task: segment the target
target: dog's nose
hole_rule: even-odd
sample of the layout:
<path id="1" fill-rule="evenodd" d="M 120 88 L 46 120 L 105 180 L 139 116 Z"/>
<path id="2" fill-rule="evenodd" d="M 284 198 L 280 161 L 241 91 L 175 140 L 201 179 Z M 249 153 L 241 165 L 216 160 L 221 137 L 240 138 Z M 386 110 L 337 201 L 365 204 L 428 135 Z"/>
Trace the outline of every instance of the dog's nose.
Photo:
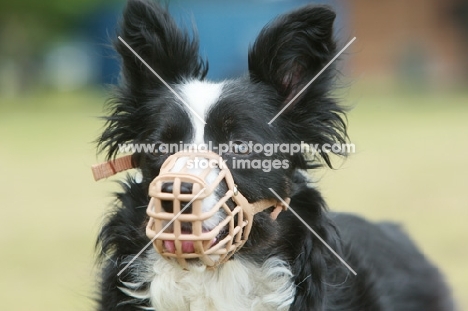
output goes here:
<path id="1" fill-rule="evenodd" d="M 180 193 L 183 194 L 191 194 L 192 192 L 193 185 L 192 183 L 182 182 L 180 188 Z M 173 193 L 173 187 L 174 183 L 172 182 L 165 182 L 161 187 L 161 191 L 165 193 Z"/>
<path id="2" fill-rule="evenodd" d="M 183 194 L 191 194 L 192 192 L 193 185 L 192 183 L 182 182 L 180 186 L 180 193 Z M 173 193 L 174 187 L 174 183 L 172 182 L 165 182 L 161 187 L 161 191 L 165 193 Z M 165 211 L 169 213 L 173 213 L 173 201 L 162 201 L 162 206 Z M 190 206 L 185 209 L 183 213 L 187 214 L 192 212 L 191 206 Z M 181 210 L 185 207 L 188 202 L 181 202 Z"/>

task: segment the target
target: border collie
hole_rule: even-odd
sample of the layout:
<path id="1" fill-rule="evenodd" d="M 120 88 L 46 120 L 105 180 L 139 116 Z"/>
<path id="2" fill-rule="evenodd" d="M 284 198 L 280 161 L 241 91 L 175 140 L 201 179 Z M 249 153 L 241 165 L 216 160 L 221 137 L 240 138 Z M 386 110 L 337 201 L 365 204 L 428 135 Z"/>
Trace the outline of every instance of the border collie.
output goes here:
<path id="1" fill-rule="evenodd" d="M 301 91 L 337 53 L 337 44 L 333 36 L 334 13 L 329 7 L 308 5 L 278 17 L 263 28 L 248 52 L 248 74 L 237 79 L 214 82 L 205 79 L 209 64 L 199 56 L 197 36 L 178 27 L 165 8 L 149 0 L 129 0 L 126 6 L 115 47 L 122 60 L 121 81 L 109 103 L 110 112 L 105 129 L 98 141 L 99 149 L 113 162 L 123 144 L 149 144 L 157 147 L 151 152 L 135 152 L 132 157 L 139 177 L 127 175 L 112 210 L 106 219 L 97 241 L 101 271 L 97 310 L 107 311 L 154 310 L 212 310 L 229 311 L 252 310 L 342 310 L 448 311 L 454 309 L 450 293 L 440 273 L 413 244 L 397 225 L 385 222 L 371 223 L 357 216 L 330 212 L 319 191 L 311 185 L 306 171 L 324 165 L 331 166 L 330 154 L 323 152 L 315 155 L 278 149 L 273 152 L 255 150 L 249 146 L 310 145 L 319 147 L 347 142 L 345 111 L 331 94 L 336 74 L 332 64 L 308 87 Z M 147 247 L 150 240 L 144 232 L 149 220 L 146 210 L 150 200 L 148 189 L 172 151 L 162 146 L 172 144 L 226 144 L 232 147 L 219 153 L 231 172 L 237 188 L 250 203 L 290 198 L 289 208 L 273 217 L 274 205 L 254 215 L 250 234 L 244 245 L 225 262 L 214 268 L 207 267 L 196 259 L 190 259 L 188 267 L 181 267 L 177 261 L 164 258 L 155 247 Z M 194 252 L 193 245 L 186 242 L 181 250 L 185 253 Z M 203 206 L 211 204 L 212 198 L 204 198 Z M 339 258 L 348 264 L 357 274 L 352 273 Z M 252 165 L 236 166 L 239 160 Z M 289 102 L 293 102 L 282 113 L 278 114 Z M 215 218 L 205 221 L 220 222 Z M 170 210 L 170 203 L 163 206 Z"/>

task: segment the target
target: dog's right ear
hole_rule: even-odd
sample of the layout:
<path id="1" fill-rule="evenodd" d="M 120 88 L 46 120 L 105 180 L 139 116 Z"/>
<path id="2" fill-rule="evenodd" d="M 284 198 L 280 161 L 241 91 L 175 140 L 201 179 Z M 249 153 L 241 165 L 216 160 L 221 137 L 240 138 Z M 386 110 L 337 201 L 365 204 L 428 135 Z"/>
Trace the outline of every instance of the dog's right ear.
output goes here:
<path id="1" fill-rule="evenodd" d="M 207 64 L 202 61 L 199 56 L 199 47 L 197 38 L 193 38 L 185 31 L 179 29 L 167 10 L 154 1 L 146 0 L 129 0 L 123 14 L 119 35 L 150 67 L 168 83 L 173 83 L 185 79 L 194 78 L 203 79 L 207 72 Z M 143 94 L 162 85 L 161 82 L 121 40 L 116 40 L 115 46 L 123 61 L 122 72 L 124 82 L 132 92 L 134 96 L 141 92 Z"/>
<path id="2" fill-rule="evenodd" d="M 207 72 L 207 65 L 200 59 L 198 51 L 199 47 L 196 36 L 179 29 L 167 10 L 154 1 L 148 0 L 128 0 L 118 34 L 124 42 L 118 39 L 115 40 L 115 47 L 122 59 L 122 80 L 108 104 L 111 114 L 107 118 L 106 128 L 98 140 L 98 150 L 105 153 L 108 160 L 114 158 L 119 152 L 119 145 L 130 142 L 141 141 L 154 121 L 148 111 L 160 110 L 154 104 L 150 105 L 150 110 L 140 108 L 157 95 L 159 89 L 166 88 L 154 73 L 133 53 L 131 48 L 167 83 L 177 83 L 186 79 L 203 79 Z"/>
<path id="3" fill-rule="evenodd" d="M 296 10 L 278 17 L 272 22 L 263 28 L 249 52 L 249 70 L 251 82 L 267 85 L 275 89 L 281 100 L 270 102 L 278 112 L 287 107 L 279 116 L 278 125 L 289 128 L 284 131 L 292 134 L 291 138 L 309 144 L 323 146 L 327 144 L 332 145 L 336 143 L 343 144 L 347 142 L 346 125 L 343 116 L 345 111 L 330 93 L 334 82 L 336 72 L 333 64 L 322 70 L 333 58 L 336 54 L 333 26 L 336 15 L 332 9 L 326 6 L 307 5 Z M 320 157 L 331 167 L 330 159 L 327 153 L 320 153 Z M 313 159 L 308 167 L 311 168 L 315 166 Z"/>

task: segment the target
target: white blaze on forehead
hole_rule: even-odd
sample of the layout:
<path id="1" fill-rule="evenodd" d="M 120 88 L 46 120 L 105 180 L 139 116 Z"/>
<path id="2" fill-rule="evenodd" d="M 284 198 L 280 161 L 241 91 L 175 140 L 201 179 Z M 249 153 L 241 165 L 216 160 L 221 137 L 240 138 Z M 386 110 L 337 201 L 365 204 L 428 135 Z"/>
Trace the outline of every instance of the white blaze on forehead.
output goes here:
<path id="1" fill-rule="evenodd" d="M 213 105 L 217 103 L 222 93 L 224 83 L 212 83 L 204 81 L 194 80 L 185 83 L 180 86 L 180 94 L 186 102 L 202 119 L 206 119 L 206 113 Z M 194 126 L 195 132 L 193 143 L 198 144 L 204 143 L 203 137 L 204 133 L 204 125 L 197 116 L 192 116 L 192 121 Z"/>

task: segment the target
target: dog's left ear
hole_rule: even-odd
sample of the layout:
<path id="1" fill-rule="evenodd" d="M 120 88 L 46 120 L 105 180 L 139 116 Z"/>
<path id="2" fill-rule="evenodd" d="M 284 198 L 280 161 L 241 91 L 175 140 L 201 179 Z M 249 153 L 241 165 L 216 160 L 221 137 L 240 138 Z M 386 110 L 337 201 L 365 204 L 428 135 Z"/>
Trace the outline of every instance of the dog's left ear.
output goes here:
<path id="1" fill-rule="evenodd" d="M 327 144 L 343 143 L 347 142 L 346 124 L 343 118 L 344 110 L 330 93 L 336 72 L 332 64 L 314 80 L 312 84 L 301 93 L 302 89 L 325 67 L 336 54 L 336 44 L 333 38 L 333 25 L 336 15 L 329 7 L 309 5 L 279 17 L 263 29 L 249 52 L 249 67 L 251 82 L 265 84 L 275 89 L 280 97 L 280 101 L 272 101 L 278 112 L 300 93 L 299 97 L 284 111 L 276 122 L 279 126 L 288 128 L 287 132 L 292 134 L 295 140 L 321 147 Z M 319 156 L 331 167 L 331 163 L 328 153 L 321 152 Z M 310 168 L 315 167 L 314 160 L 307 160 L 306 167 L 301 164 L 301 168 Z M 347 155 L 342 151 L 337 151 L 338 155 Z"/>
<path id="2" fill-rule="evenodd" d="M 333 24 L 336 15 L 331 9 L 325 6 L 317 6 L 309 5 L 287 14 L 280 16 L 262 30 L 253 46 L 249 52 L 249 69 L 251 79 L 255 82 L 263 82 L 273 86 L 284 99 L 285 105 L 326 65 L 335 54 L 336 46 L 333 36 Z M 315 84 L 326 82 L 327 75 L 325 71 Z M 311 90 L 315 90 L 312 85 Z"/>

